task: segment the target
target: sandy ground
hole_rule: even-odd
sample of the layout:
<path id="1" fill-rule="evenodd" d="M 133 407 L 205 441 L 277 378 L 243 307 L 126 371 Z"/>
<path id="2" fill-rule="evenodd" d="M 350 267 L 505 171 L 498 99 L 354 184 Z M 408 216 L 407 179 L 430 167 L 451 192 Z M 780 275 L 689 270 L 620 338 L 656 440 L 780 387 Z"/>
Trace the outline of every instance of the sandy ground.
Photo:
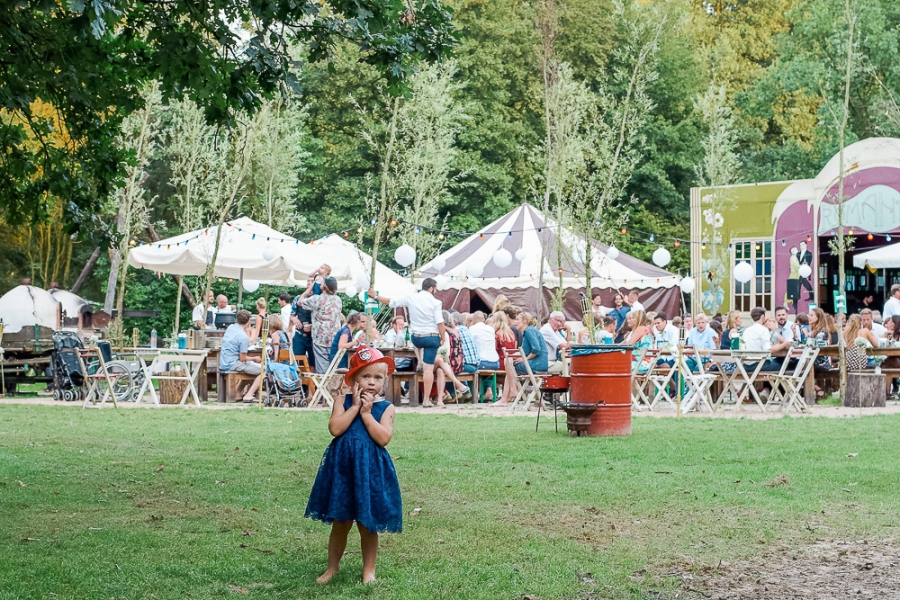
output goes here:
<path id="1" fill-rule="evenodd" d="M 900 414 L 900 401 L 888 401 L 885 408 L 853 408 L 834 406 L 814 405 L 808 414 L 799 414 L 795 411 L 785 413 L 780 411 L 780 407 L 774 407 L 771 412 L 762 413 L 758 408 L 747 405 L 739 409 L 730 406 L 720 408 L 716 413 L 700 412 L 692 412 L 680 416 L 684 418 L 742 418 L 758 420 L 788 417 L 797 418 L 829 417 L 836 418 L 852 418 L 871 415 Z M 537 410 L 534 405 L 527 412 L 518 406 L 514 412 L 507 407 L 500 407 L 487 404 L 474 405 L 470 404 L 455 405 L 450 403 L 443 408 L 410 408 L 404 405 L 398 408 L 398 413 L 451 414 L 468 417 L 519 417 L 536 418 Z M 73 408 L 81 408 L 81 402 L 68 402 L 54 401 L 51 397 L 39 396 L 35 397 L 7 396 L 0 399 L 0 405 L 9 404 L 43 405 Z M 651 412 L 632 412 L 634 418 L 677 418 L 676 411 L 670 408 L 659 408 Z M 199 408 L 205 410 L 238 410 L 255 408 L 256 405 L 208 402 Z M 119 403 L 120 408 L 128 408 L 182 409 L 176 405 L 162 405 L 155 407 L 147 401 L 138 404 L 130 402 Z M 553 416 L 552 409 L 543 409 L 541 417 Z M 310 409 L 275 409 L 278 410 L 327 410 L 321 407 Z M 560 411 L 559 416 L 561 421 L 565 421 L 565 414 Z M 112 409 L 112 404 L 108 402 L 106 406 Z M 188 408 L 198 409 L 192 405 Z"/>
<path id="2" fill-rule="evenodd" d="M 714 568 L 707 568 L 697 571 L 671 574 L 682 578 L 683 599 L 744 600 L 842 600 L 850 598 L 867 600 L 900 598 L 900 549 L 890 541 L 859 541 L 819 540 L 814 544 L 786 549 L 774 549 L 748 562 L 722 563 Z"/>

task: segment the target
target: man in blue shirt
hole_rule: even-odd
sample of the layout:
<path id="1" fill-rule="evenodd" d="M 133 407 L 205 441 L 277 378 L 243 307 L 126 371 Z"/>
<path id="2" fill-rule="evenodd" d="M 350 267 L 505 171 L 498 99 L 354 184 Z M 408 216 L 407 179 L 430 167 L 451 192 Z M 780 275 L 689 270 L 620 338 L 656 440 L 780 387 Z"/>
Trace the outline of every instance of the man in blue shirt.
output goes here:
<path id="1" fill-rule="evenodd" d="M 236 315 L 236 322 L 228 327 L 223 336 L 219 359 L 219 370 L 244 373 L 257 376 L 243 397 L 243 402 L 252 402 L 261 382 L 260 374 L 261 370 L 261 358 L 248 356 L 249 345 L 250 323 L 251 313 L 246 310 L 239 310 Z"/>
<path id="2" fill-rule="evenodd" d="M 608 313 L 608 316 L 613 316 L 616 320 L 616 331 L 620 330 L 625 322 L 627 315 L 631 309 L 627 306 L 624 305 L 624 296 L 618 292 L 615 296 L 615 308 Z"/>
<path id="3" fill-rule="evenodd" d="M 709 327 L 707 317 L 701 313 L 694 318 L 694 322 L 695 326 L 691 329 L 687 337 L 686 345 L 692 346 L 697 350 L 716 350 L 717 348 L 715 331 Z"/>

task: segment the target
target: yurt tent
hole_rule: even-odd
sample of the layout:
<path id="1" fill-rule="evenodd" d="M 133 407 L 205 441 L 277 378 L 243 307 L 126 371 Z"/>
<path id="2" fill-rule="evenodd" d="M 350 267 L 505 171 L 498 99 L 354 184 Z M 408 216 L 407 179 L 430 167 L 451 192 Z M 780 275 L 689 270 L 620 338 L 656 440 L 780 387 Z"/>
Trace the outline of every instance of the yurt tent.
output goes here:
<path id="1" fill-rule="evenodd" d="M 437 277 L 442 290 L 437 294 L 446 308 L 453 307 L 460 311 L 490 308 L 498 295 L 503 294 L 513 303 L 544 317 L 555 290 L 561 285 L 564 290 L 564 311 L 569 319 L 580 319 L 581 312 L 579 292 L 585 292 L 585 261 L 587 245 L 584 237 L 566 229 L 560 230 L 555 220 L 545 217 L 534 207 L 526 202 L 424 265 L 419 269 L 423 276 Z M 601 294 L 605 306 L 612 306 L 615 293 L 637 290 L 642 304 L 647 308 L 672 314 L 680 312 L 681 301 L 678 276 L 621 252 L 612 251 L 614 259 L 609 258 L 610 247 L 591 240 L 592 291 Z M 537 288 L 543 271 L 543 291 Z"/>

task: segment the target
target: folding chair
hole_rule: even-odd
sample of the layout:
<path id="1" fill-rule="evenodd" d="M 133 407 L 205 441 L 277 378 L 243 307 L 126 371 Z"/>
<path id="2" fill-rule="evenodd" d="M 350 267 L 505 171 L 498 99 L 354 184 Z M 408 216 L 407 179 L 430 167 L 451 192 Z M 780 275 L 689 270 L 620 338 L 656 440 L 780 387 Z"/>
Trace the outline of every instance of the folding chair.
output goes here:
<path id="1" fill-rule="evenodd" d="M 317 387 L 313 378 L 308 359 L 304 354 L 299 356 L 293 356 L 298 368 L 298 372 L 300 376 L 301 384 L 307 386 L 307 396 L 310 397 L 315 393 Z"/>
<path id="2" fill-rule="evenodd" d="M 520 389 L 514 400 L 510 404 L 510 410 L 514 412 L 517 404 L 520 400 L 524 401 L 525 410 L 527 411 L 533 401 L 537 400 L 540 408 L 541 402 L 539 397 L 540 393 L 540 382 L 531 369 L 525 354 L 520 347 L 512 350 L 504 348 L 504 352 L 505 358 L 516 360 L 521 359 L 526 371 L 525 375 L 516 373 L 516 380 L 522 382 Z M 531 390 L 527 391 L 528 383 L 531 385 Z"/>
<path id="3" fill-rule="evenodd" d="M 338 366 L 347 350 L 339 348 L 337 353 L 329 365 L 325 373 L 314 373 L 310 372 L 301 374 L 312 379 L 315 386 L 315 390 L 310 401 L 310 406 L 315 406 L 323 399 L 330 409 L 333 405 L 334 399 L 331 395 L 328 389 L 328 385 L 332 378 L 338 374 Z"/>
<path id="4" fill-rule="evenodd" d="M 800 413 L 807 412 L 808 406 L 805 401 L 803 390 L 806 381 L 817 357 L 819 352 L 819 348 L 801 347 L 793 347 L 786 357 L 779 373 L 770 378 L 772 388 L 769 403 L 780 403 L 783 411 L 787 411 L 794 406 Z M 792 369 L 790 365 L 792 360 L 796 361 Z"/>
<path id="5" fill-rule="evenodd" d="M 703 362 L 698 352 L 692 347 L 685 347 L 682 353 L 681 361 L 684 380 L 687 387 L 687 392 L 682 400 L 682 412 L 688 412 L 696 408 L 706 407 L 710 413 L 714 412 L 710 392 L 710 388 L 717 378 L 715 374 L 705 372 Z M 697 373 L 691 369 L 687 359 L 692 356 L 695 358 L 695 363 L 697 367 Z"/>
<path id="6" fill-rule="evenodd" d="M 651 400 L 649 391 L 651 382 L 650 378 L 653 373 L 654 368 L 659 358 L 659 351 L 655 349 L 644 348 L 638 356 L 637 360 L 632 362 L 632 407 L 641 412 L 645 407 L 651 411 Z M 641 370 L 641 365 L 649 363 L 651 367 L 645 370 Z"/>
<path id="7" fill-rule="evenodd" d="M 90 405 L 101 408 L 108 399 L 112 400 L 114 406 L 118 408 L 116 394 L 115 381 L 125 375 L 121 373 L 110 373 L 107 368 L 103 353 L 96 347 L 85 349 L 77 349 L 77 356 L 84 375 L 85 398 L 82 408 L 86 408 Z M 101 397 L 101 389 L 105 382 L 105 387 Z M 89 363 L 92 368 L 89 369 Z"/>

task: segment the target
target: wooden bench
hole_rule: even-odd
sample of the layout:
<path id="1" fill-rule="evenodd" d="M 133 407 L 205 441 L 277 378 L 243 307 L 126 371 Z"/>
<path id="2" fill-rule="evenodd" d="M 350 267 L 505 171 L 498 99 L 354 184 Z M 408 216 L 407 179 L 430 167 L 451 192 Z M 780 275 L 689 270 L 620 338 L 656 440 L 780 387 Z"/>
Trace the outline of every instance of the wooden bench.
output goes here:
<path id="1" fill-rule="evenodd" d="M 470 373 L 462 372 L 455 375 L 462 383 L 473 383 L 473 388 L 476 380 L 476 373 Z M 424 374 L 421 372 L 417 372 L 417 384 L 424 384 Z M 419 393 L 424 397 L 430 397 L 430 390 L 418 389 Z M 410 398 L 410 406 L 413 406 L 412 402 L 412 398 Z M 435 377 L 434 381 L 436 382 L 436 370 L 435 373 Z M 473 398 L 477 397 L 473 392 Z M 412 372 L 407 374 L 412 375 Z"/>
<path id="2" fill-rule="evenodd" d="M 499 400 L 498 387 L 498 378 L 505 382 L 506 370 L 478 370 L 475 374 L 473 397 L 476 404 L 481 402 L 482 380 L 491 379 L 491 386 L 493 394 L 493 401 Z"/>
<path id="3" fill-rule="evenodd" d="M 218 370 L 216 374 L 217 401 L 222 402 L 237 402 L 241 401 L 240 391 L 245 386 L 253 383 L 257 376 L 246 373 L 226 371 Z"/>

